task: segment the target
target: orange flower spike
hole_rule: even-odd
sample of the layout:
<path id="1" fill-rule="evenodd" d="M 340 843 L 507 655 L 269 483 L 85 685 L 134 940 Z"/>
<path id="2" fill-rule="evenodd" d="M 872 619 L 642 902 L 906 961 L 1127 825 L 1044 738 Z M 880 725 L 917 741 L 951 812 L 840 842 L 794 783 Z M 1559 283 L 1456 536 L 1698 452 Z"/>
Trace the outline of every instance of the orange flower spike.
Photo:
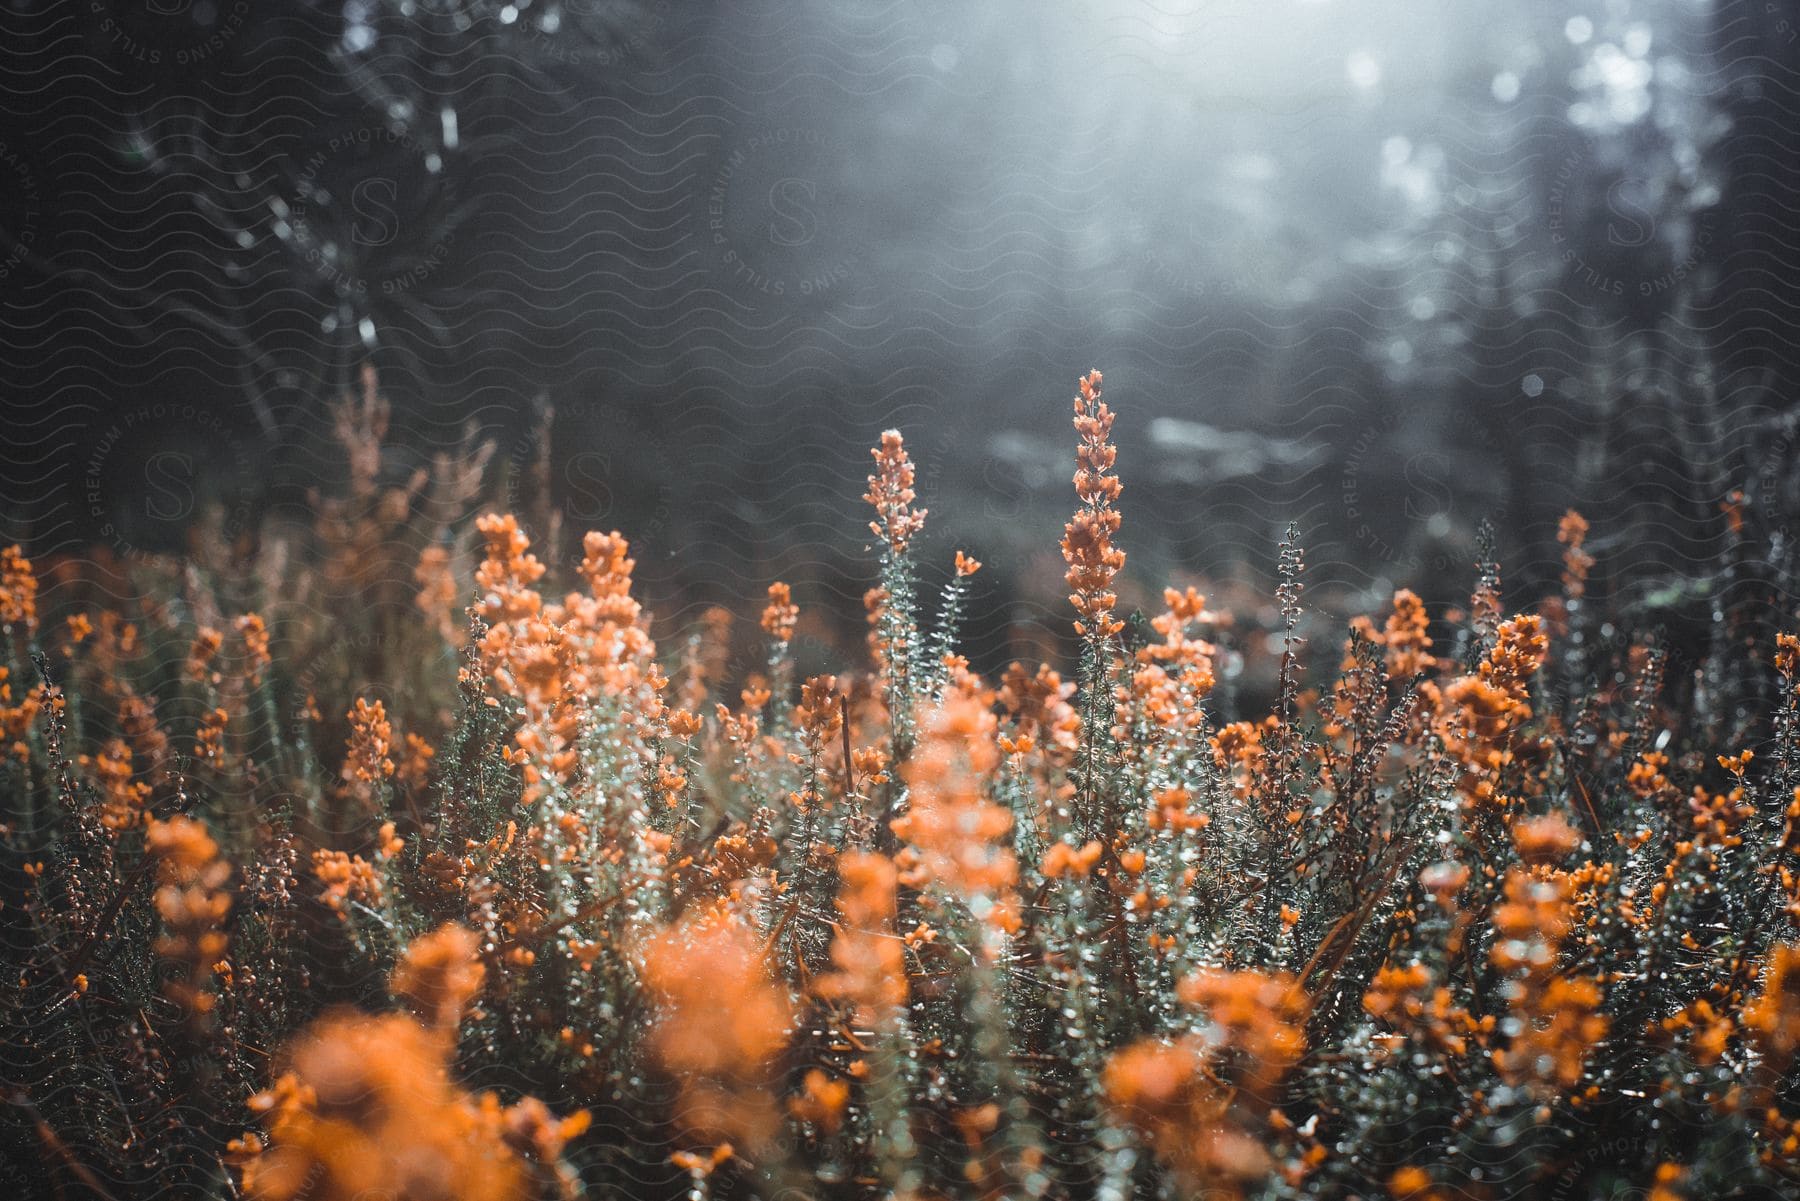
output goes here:
<path id="1" fill-rule="evenodd" d="M 250 684 L 254 686 L 261 683 L 264 673 L 271 665 L 270 634 L 262 617 L 254 612 L 237 617 L 232 625 L 242 642 L 245 668 Z"/>
<path id="2" fill-rule="evenodd" d="M 1776 641 L 1777 647 L 1774 659 L 1777 670 L 1788 684 L 1793 685 L 1800 674 L 1800 636 L 1789 633 L 1778 633 Z"/>
<path id="3" fill-rule="evenodd" d="M 802 686 L 801 699 L 795 710 L 795 719 L 807 740 L 809 746 L 815 750 L 828 743 L 842 728 L 842 705 L 835 675 L 820 675 L 808 679 Z"/>
<path id="4" fill-rule="evenodd" d="M 850 1096 L 849 1081 L 832 1079 L 815 1067 L 807 1072 L 800 1095 L 789 1100 L 789 1109 L 795 1118 L 818 1127 L 827 1136 L 835 1134 L 841 1126 Z"/>
<path id="5" fill-rule="evenodd" d="M 1433 643 L 1428 633 L 1429 617 L 1420 598 L 1409 589 L 1399 589 L 1393 596 L 1393 612 L 1387 620 L 1380 640 L 1386 649 L 1386 664 L 1389 675 L 1398 680 L 1407 680 L 1430 668 L 1435 661 L 1431 653 Z"/>
<path id="6" fill-rule="evenodd" d="M 89 767 L 100 787 L 103 799 L 101 821 L 108 829 L 119 830 L 134 828 L 145 820 L 147 802 L 151 792 L 150 785 L 134 779 L 131 747 L 122 739 L 112 739 L 92 758 L 83 756 L 84 766 Z"/>
<path id="7" fill-rule="evenodd" d="M 971 576 L 980 570 L 982 566 L 981 562 L 970 557 L 959 549 L 956 553 L 954 566 L 955 574 L 959 577 L 967 577 Z"/>
<path id="8" fill-rule="evenodd" d="M 1778 944 L 1772 949 L 1764 975 L 1762 991 L 1744 1010 L 1743 1023 L 1773 1062 L 1784 1065 L 1791 1062 L 1800 1048 L 1800 944 Z"/>
<path id="9" fill-rule="evenodd" d="M 1497 642 L 1479 668 L 1482 679 L 1502 689 L 1515 700 L 1521 703 L 1525 702 L 1527 681 L 1541 668 L 1548 656 L 1548 638 L 1543 632 L 1541 618 L 1535 615 L 1520 615 L 1502 623 L 1497 630 Z"/>
<path id="10" fill-rule="evenodd" d="M 566 1167 L 556 1163 L 565 1142 L 586 1130 L 585 1113 L 557 1120 L 541 1102 L 529 1097 L 509 1109 L 490 1093 L 470 1094 L 448 1079 L 449 1043 L 407 1016 L 342 1013 L 319 1019 L 287 1052 L 272 1088 L 251 1098 L 250 1108 L 261 1116 L 270 1136 L 266 1149 L 254 1135 L 240 1141 L 244 1194 L 253 1201 L 348 1201 L 369 1196 L 454 1198 L 458 1201 L 521 1201 L 538 1194 L 523 1158 L 554 1169 L 566 1189 L 574 1183 Z"/>
<path id="11" fill-rule="evenodd" d="M 430 545 L 421 550 L 419 559 L 413 571 L 413 578 L 418 587 L 414 597 L 414 606 L 427 617 L 446 641 L 456 641 L 457 625 L 454 615 L 458 594 L 457 585 L 451 567 L 451 556 L 448 547 Z"/>
<path id="12" fill-rule="evenodd" d="M 1559 522 L 1557 541 L 1565 546 L 1563 581 L 1566 594 L 1570 600 L 1580 599 L 1585 593 L 1586 583 L 1595 559 L 1583 549 L 1586 536 L 1589 530 L 1589 523 L 1576 510 L 1567 510 Z"/>
<path id="13" fill-rule="evenodd" d="M 769 585 L 767 592 L 768 602 L 762 614 L 761 621 L 762 628 L 779 643 L 786 644 L 792 639 L 797 624 L 799 609 L 792 601 L 790 585 L 778 581 Z"/>
<path id="14" fill-rule="evenodd" d="M 30 560 L 23 553 L 21 547 L 15 544 L 0 550 L 0 627 L 20 626 L 28 638 L 36 631 L 38 621 L 37 600 L 38 582 Z"/>
<path id="15" fill-rule="evenodd" d="M 167 994 L 199 1018 L 211 1012 L 217 999 L 209 987 L 213 966 L 222 959 L 228 946 L 223 924 L 232 907 L 232 897 L 225 887 L 231 876 L 231 865 L 221 858 L 218 846 L 201 823 L 179 815 L 164 821 L 152 819 L 145 832 L 145 847 L 155 862 L 159 886 L 153 901 L 166 931 L 154 948 L 160 955 L 184 964 L 189 970 L 186 980 L 171 980 L 166 987 Z"/>
<path id="16" fill-rule="evenodd" d="M 217 681 L 211 666 L 223 646 L 224 636 L 219 630 L 202 625 L 189 649 L 186 665 L 186 673 L 190 678 L 200 682 Z"/>
<path id="17" fill-rule="evenodd" d="M 221 707 L 215 707 L 205 715 L 196 734 L 195 759 L 216 768 L 223 768 L 225 761 L 224 733 L 229 720 L 228 711 Z"/>
<path id="18" fill-rule="evenodd" d="M 541 596 L 531 588 L 545 573 L 545 565 L 529 552 L 529 540 L 519 528 L 514 516 L 490 513 L 477 520 L 477 528 L 485 542 L 485 556 L 476 573 L 476 582 L 483 595 L 478 607 L 483 618 L 493 625 L 535 616 L 541 608 Z"/>
<path id="19" fill-rule="evenodd" d="M 1068 566 L 1066 581 L 1071 590 L 1070 601 L 1082 619 L 1075 624 L 1078 635 L 1109 638 L 1123 630 L 1123 624 L 1111 616 L 1117 599 L 1111 588 L 1116 575 L 1123 567 L 1126 555 L 1111 542 L 1120 525 L 1120 515 L 1112 506 L 1123 488 L 1113 470 L 1117 450 L 1108 440 L 1115 415 L 1101 399 L 1101 375 L 1097 370 L 1079 380 L 1079 394 L 1074 401 L 1074 426 L 1079 437 L 1074 487 L 1083 506 L 1066 525 L 1061 550 Z"/>
<path id="20" fill-rule="evenodd" d="M 928 876 L 953 893 L 968 899 L 982 897 L 992 906 L 1017 883 L 1017 864 L 1011 850 L 1000 842 L 1012 826 L 1012 812 L 986 798 L 986 782 L 1000 764 L 997 722 L 991 708 L 994 697 L 975 676 L 960 668 L 954 671 L 942 700 L 921 713 L 919 743 L 900 773 L 911 789 L 912 807 L 892 823 L 895 833 L 918 849 Z"/>
<path id="21" fill-rule="evenodd" d="M 392 727 L 387 718 L 384 703 L 378 699 L 372 702 L 359 697 L 347 715 L 350 725 L 345 758 L 340 774 L 352 795 L 365 805 L 373 803 L 375 786 L 395 776 L 396 767 L 391 757 L 394 737 Z"/>
<path id="22" fill-rule="evenodd" d="M 870 523 L 871 532 L 886 542 L 890 553 L 896 557 L 905 554 L 911 539 L 921 532 L 928 510 L 912 508 L 915 500 L 915 470 L 905 450 L 903 437 L 897 429 L 882 432 L 880 446 L 871 451 L 876 470 L 868 477 L 869 490 L 863 498 L 876 509 L 877 519 Z"/>

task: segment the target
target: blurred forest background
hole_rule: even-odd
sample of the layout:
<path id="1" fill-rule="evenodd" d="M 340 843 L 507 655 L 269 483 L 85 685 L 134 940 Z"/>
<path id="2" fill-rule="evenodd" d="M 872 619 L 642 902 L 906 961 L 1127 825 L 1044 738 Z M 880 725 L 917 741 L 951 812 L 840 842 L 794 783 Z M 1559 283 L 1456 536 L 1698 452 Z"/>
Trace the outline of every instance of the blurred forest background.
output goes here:
<path id="1" fill-rule="evenodd" d="M 0 339 L 6 424 L 0 534 L 34 548 L 125 561 L 178 549 L 202 525 L 241 549 L 313 519 L 312 496 L 344 474 L 327 409 L 373 363 L 396 413 L 385 470 L 397 479 L 465 438 L 493 439 L 495 487 L 530 516 L 542 482 L 570 532 L 615 526 L 631 537 L 657 617 L 678 627 L 710 603 L 750 604 L 777 577 L 854 639 L 869 574 L 860 504 L 869 446 L 887 425 L 907 432 L 940 561 L 961 545 L 983 558 L 976 655 L 1018 654 L 1064 605 L 1056 537 L 1072 503 L 1068 396 L 1077 373 L 1099 366 L 1116 409 L 1130 574 L 1140 589 L 1171 576 L 1261 594 L 1285 525 L 1300 525 L 1316 604 L 1336 612 L 1373 608 L 1402 583 L 1437 603 L 1466 597 L 1487 521 L 1515 604 L 1556 580 L 1555 521 L 1573 505 L 1594 523 L 1595 592 L 1704 623 L 1718 599 L 1718 548 L 1739 521 L 1753 526 L 1733 571 L 1774 576 L 1792 552 L 1800 317 L 1800 14 L 1768 0 L 1102 0 L 1074 5 L 1022 0 L 319 0 L 5 0 L 0 10 Z"/>

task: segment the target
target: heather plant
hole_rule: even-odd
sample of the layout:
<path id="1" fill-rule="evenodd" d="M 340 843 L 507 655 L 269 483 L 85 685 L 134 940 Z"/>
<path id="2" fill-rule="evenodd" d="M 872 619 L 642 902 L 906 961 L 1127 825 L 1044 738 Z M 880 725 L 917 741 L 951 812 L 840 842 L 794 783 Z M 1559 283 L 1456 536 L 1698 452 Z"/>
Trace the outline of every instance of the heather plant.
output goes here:
<path id="1" fill-rule="evenodd" d="M 1445 1198 L 1787 1195 L 1800 1177 L 1800 624 L 1780 591 L 1737 605 L 1734 630 L 1678 675 L 1658 633 L 1592 595 L 1587 521 L 1564 518 L 1562 595 L 1508 615 L 1498 563 L 1476 565 L 1467 607 L 1434 613 L 1409 590 L 1332 638 L 1308 610 L 1299 533 L 1284 541 L 1271 620 L 1220 613 L 1185 586 L 1139 623 L 1118 614 L 1130 525 L 1110 406 L 1097 371 L 1078 381 L 1073 514 L 1061 538 L 1077 661 L 975 671 L 956 637 L 979 561 L 956 549 L 941 596 L 927 597 L 929 530 L 903 434 L 888 430 L 873 452 L 868 662 L 802 678 L 792 645 L 805 596 L 776 580 L 759 603 L 757 670 L 732 675 L 729 614 L 659 647 L 622 533 L 590 531 L 566 574 L 515 515 L 473 512 L 490 451 L 475 442 L 396 483 L 382 481 L 385 410 L 372 380 L 337 423 L 350 466 L 342 492 L 317 498 L 318 525 L 258 551 L 145 567 L 127 600 L 105 607 L 57 600 L 18 547 L 0 553 L 0 745 L 6 967 L 0 1152 L 21 1195 L 249 1197 L 267 1201 L 594 1196 L 893 1198 Z M 1228 655 L 1255 640 L 1280 648 L 1270 711 L 1234 712 L 1217 696 Z M 380 650 L 356 672 L 317 669 L 360 643 Z M 345 691 L 374 671 L 383 696 Z"/>

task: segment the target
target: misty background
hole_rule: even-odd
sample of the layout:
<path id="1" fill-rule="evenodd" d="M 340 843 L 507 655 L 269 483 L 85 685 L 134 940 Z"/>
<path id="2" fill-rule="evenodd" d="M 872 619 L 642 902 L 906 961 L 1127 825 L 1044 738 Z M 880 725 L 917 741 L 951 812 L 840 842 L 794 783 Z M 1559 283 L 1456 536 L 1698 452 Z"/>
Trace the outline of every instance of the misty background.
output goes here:
<path id="1" fill-rule="evenodd" d="M 905 432 L 932 517 L 924 553 L 944 565 L 959 546 L 983 559 L 976 655 L 1015 653 L 1064 619 L 1057 537 L 1073 502 L 1069 400 L 1077 374 L 1098 366 L 1116 411 L 1131 606 L 1171 576 L 1261 603 L 1282 531 L 1300 527 L 1314 603 L 1336 613 L 1372 608 L 1403 584 L 1440 603 L 1467 597 L 1486 521 L 1516 602 L 1556 585 L 1555 521 L 1572 505 L 1594 522 L 1595 592 L 1701 616 L 1729 523 L 1747 514 L 1759 562 L 1791 559 L 1799 280 L 1796 15 L 1764 0 L 1186 0 L 651 3 L 635 0 L 9 1 L 0 10 L 0 335 L 6 428 L 0 533 L 47 553 L 135 558 L 180 549 L 203 517 L 243 546 L 311 519 L 310 495 L 344 475 L 326 409 L 372 363 L 396 409 L 386 470 L 397 479 L 467 437 L 493 439 L 495 488 L 523 510 L 542 436 L 565 529 L 620 528 L 659 618 L 678 625 L 710 602 L 751 603 L 777 577 L 854 636 L 870 574 L 861 501 L 870 447 L 887 426 Z"/>

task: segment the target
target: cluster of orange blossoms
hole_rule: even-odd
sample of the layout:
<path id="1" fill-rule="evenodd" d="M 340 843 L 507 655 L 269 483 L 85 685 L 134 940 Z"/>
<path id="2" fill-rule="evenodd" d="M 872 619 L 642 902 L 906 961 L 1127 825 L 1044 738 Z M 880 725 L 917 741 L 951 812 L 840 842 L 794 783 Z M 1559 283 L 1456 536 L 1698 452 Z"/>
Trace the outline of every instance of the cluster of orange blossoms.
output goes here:
<path id="1" fill-rule="evenodd" d="M 940 701 L 921 712 L 919 745 L 900 771 L 909 789 L 910 809 L 892 823 L 894 832 L 922 855 L 920 882 L 928 879 L 968 904 L 987 922 L 1002 931 L 1016 928 L 1018 916 L 1014 887 L 1019 876 L 1015 855 L 1003 841 L 1012 827 L 1012 813 L 987 798 L 987 784 L 1000 763 L 993 693 L 959 661 L 951 664 L 951 678 Z"/>
<path id="2" fill-rule="evenodd" d="M 470 1001 L 480 992 L 485 976 L 485 967 L 477 956 L 479 938 L 463 926 L 450 924 L 410 942 L 390 978 L 390 989 L 428 1029 L 452 1035 Z"/>
<path id="3" fill-rule="evenodd" d="M 1583 548 L 1590 524 L 1580 513 L 1569 509 L 1559 522 L 1557 541 L 1565 546 L 1563 580 L 1565 595 L 1572 600 L 1579 599 L 1585 594 L 1588 576 L 1596 560 Z"/>
<path id="4" fill-rule="evenodd" d="M 154 901 L 165 931 L 156 948 L 158 953 L 185 966 L 186 979 L 171 980 L 166 987 L 172 998 L 201 1016 L 210 1012 L 217 1001 L 210 982 L 229 944 L 223 927 L 233 901 L 226 887 L 232 868 L 220 855 L 217 844 L 199 822 L 178 815 L 165 821 L 152 821 L 146 832 L 146 846 L 156 862 L 159 884 Z"/>
<path id="5" fill-rule="evenodd" d="M 1271 1165 L 1262 1127 L 1272 1119 L 1279 1086 L 1306 1048 L 1305 1026 L 1310 1006 L 1307 995 L 1292 978 L 1280 973 L 1204 969 L 1182 980 L 1177 995 L 1203 1017 L 1203 1031 L 1172 1040 L 1143 1040 L 1115 1053 L 1106 1065 L 1102 1083 L 1108 1102 L 1145 1134 L 1160 1157 L 1199 1186 L 1234 1197 L 1266 1174 Z"/>
<path id="6" fill-rule="evenodd" d="M 643 980 L 658 1003 L 658 1020 L 649 1040 L 654 1053 L 680 1086 L 676 1120 L 691 1139 L 707 1145 L 762 1145 L 775 1135 L 777 1112 L 771 1103 L 774 1059 L 788 1040 L 793 1015 L 785 991 L 770 978 L 760 943 L 753 929 L 732 912 L 721 910 L 695 917 L 658 935 L 643 951 Z"/>
<path id="7" fill-rule="evenodd" d="M 915 469 L 904 447 L 904 439 L 898 430 L 887 430 L 882 433 L 880 446 L 870 451 L 876 464 L 864 499 L 876 509 L 877 518 L 869 524 L 872 532 L 886 543 L 889 553 L 897 557 L 905 553 L 912 539 L 922 530 L 928 510 L 912 508 L 915 500 Z"/>
<path id="8" fill-rule="evenodd" d="M 1121 522 L 1120 512 L 1113 506 L 1123 487 L 1113 471 L 1117 448 L 1108 441 L 1115 415 L 1101 398 L 1102 373 L 1093 371 L 1079 381 L 1079 393 L 1074 401 L 1074 424 L 1080 439 L 1074 485 L 1083 506 L 1066 525 L 1061 547 L 1068 569 L 1065 577 L 1072 591 L 1070 601 L 1083 620 L 1076 622 L 1076 633 L 1106 639 L 1124 630 L 1123 624 L 1111 615 L 1118 599 L 1112 590 L 1113 580 L 1125 564 L 1125 552 L 1112 544 Z"/>
<path id="9" fill-rule="evenodd" d="M 395 775 L 395 765 L 391 757 L 394 734 L 386 714 L 384 702 L 378 699 L 372 702 L 359 697 L 347 715 L 350 727 L 347 755 L 341 771 L 341 777 L 354 797 L 366 806 L 373 803 L 374 789 Z"/>
<path id="10" fill-rule="evenodd" d="M 852 1005 L 860 1022 L 878 1027 L 905 1002 L 907 990 L 903 945 L 894 932 L 898 872 L 892 860 L 884 855 L 867 852 L 847 852 L 838 858 L 841 887 L 837 902 L 840 918 L 830 952 L 835 971 L 819 979 L 818 990 L 822 997 Z"/>
<path id="11" fill-rule="evenodd" d="M 1473 675 L 1460 676 L 1442 687 L 1440 697 L 1435 684 L 1423 689 L 1427 697 L 1438 696 L 1436 728 L 1450 755 L 1465 767 L 1459 785 L 1464 799 L 1474 807 L 1498 804 L 1503 800 L 1496 793 L 1495 777 L 1513 759 L 1512 733 L 1531 717 L 1528 684 L 1548 655 L 1548 641 L 1538 616 L 1525 614 L 1503 622 L 1498 628 L 1496 641 Z"/>
<path id="12" fill-rule="evenodd" d="M 1217 615 L 1205 610 L 1205 598 L 1191 587 L 1181 591 L 1171 588 L 1164 591 L 1165 610 L 1150 620 L 1161 641 L 1148 644 L 1137 651 L 1131 691 L 1142 711 L 1156 727 L 1166 730 L 1179 726 L 1189 730 L 1200 730 L 1205 720 L 1200 703 L 1215 686 L 1214 657 L 1218 650 L 1213 644 L 1190 633 L 1192 626 L 1217 621 Z"/>
<path id="13" fill-rule="evenodd" d="M 454 1198 L 458 1201 L 522 1201 L 539 1193 L 535 1176 L 550 1173 L 566 1196 L 574 1195 L 576 1180 L 557 1166 L 565 1142 L 586 1130 L 589 1120 L 585 1110 L 560 1121 L 532 1097 L 506 1108 L 493 1093 L 469 1094 L 448 1079 L 448 1061 L 463 1008 L 481 986 L 481 965 L 471 961 L 475 936 L 450 926 L 416 940 L 395 971 L 390 987 L 430 1024 L 402 1015 L 330 1014 L 316 1022 L 286 1053 L 285 1066 L 271 1087 L 251 1100 L 252 1111 L 260 1114 L 269 1141 L 253 1133 L 233 1143 L 246 1195 L 257 1201 L 360 1201 L 368 1197 Z"/>
<path id="14" fill-rule="evenodd" d="M 1079 744 L 1081 725 L 1079 715 L 1071 702 L 1076 690 L 1073 682 L 1065 682 L 1055 669 L 1041 663 L 1033 674 L 1015 660 L 1002 673 L 997 697 L 1011 724 L 1011 734 L 1001 734 L 1000 748 L 1008 754 L 1023 756 L 1039 752 L 1052 764 L 1066 764 L 1073 756 Z"/>
<path id="15" fill-rule="evenodd" d="M 802 1153 L 832 1156 L 835 1179 L 918 1198 L 936 1186 L 920 1134 L 935 1129 L 984 1197 L 1058 1168 L 1034 1141 L 1073 1130 L 1035 1090 L 1098 1088 L 1110 1138 L 1137 1138 L 1170 1175 L 1132 1156 L 1118 1190 L 1245 1197 L 1272 1181 L 1324 1196 L 1354 1172 L 1335 1143 L 1370 1078 L 1398 1072 L 1429 1108 L 1471 1141 L 1521 1099 L 1539 1116 L 1585 1105 L 1636 1050 L 1613 1025 L 1630 982 L 1606 957 L 1675 929 L 1682 975 L 1730 965 L 1639 1024 L 1663 1051 L 1690 1057 L 1690 1109 L 1747 1118 L 1763 1163 L 1785 1172 L 1800 1150 L 1790 1073 L 1800 1055 L 1800 946 L 1713 951 L 1692 912 L 1739 898 L 1695 895 L 1769 837 L 1776 852 L 1756 870 L 1769 923 L 1800 916 L 1800 787 L 1771 804 L 1749 750 L 1716 758 L 1731 786 L 1677 788 L 1699 754 L 1632 744 L 1622 722 L 1554 757 L 1568 725 L 1537 677 L 1579 606 L 1499 621 L 1497 586 L 1485 576 L 1473 606 L 1471 668 L 1437 655 L 1425 602 L 1401 588 L 1383 625 L 1359 618 L 1335 688 L 1300 694 L 1269 718 L 1215 724 L 1207 714 L 1224 622 L 1195 588 L 1165 590 L 1147 642 L 1120 646 L 1114 423 L 1096 371 L 1079 381 L 1077 510 L 1061 545 L 1095 690 L 1081 692 L 1051 667 L 1011 663 L 992 689 L 954 653 L 921 667 L 918 634 L 909 551 L 925 523 L 901 435 L 883 433 L 869 485 L 887 587 L 868 594 L 878 680 L 848 674 L 794 679 L 798 608 L 787 583 L 770 584 L 760 626 L 773 644 L 766 672 L 742 680 L 741 705 L 699 717 L 731 668 L 721 617 L 690 643 L 672 710 L 622 535 L 586 534 L 577 593 L 546 601 L 543 566 L 514 517 L 484 515 L 467 697 L 522 793 L 457 813 L 458 754 L 445 770 L 424 737 L 397 734 L 381 700 L 356 699 L 339 781 L 370 816 L 441 785 L 434 819 L 385 821 L 364 854 L 311 850 L 320 899 L 357 941 L 398 954 L 387 984 L 402 1013 L 329 1013 L 290 1043 L 253 1106 L 263 1125 L 233 1147 L 250 1201 L 342 1201 L 373 1196 L 520 1201 L 575 1184 L 559 1159 L 588 1119 L 464 1090 L 450 1076 L 458 1044 L 473 1060 L 522 1033 L 586 1087 L 656 1067 L 675 1087 L 671 1114 L 695 1190 L 734 1160 L 775 1180 Z M 234 912 L 231 867 L 199 821 L 154 816 L 189 785 L 149 702 L 120 681 L 106 695 L 117 717 L 77 758 L 90 827 L 114 849 L 141 837 L 157 876 L 158 952 L 183 969 L 166 988 L 189 1016 L 233 1033 L 261 964 L 243 962 L 268 897 L 252 858 Z M 268 624 L 200 607 L 173 635 L 203 789 L 257 766 L 245 694 L 272 666 Z M 1458 1169 L 1451 1157 L 1388 1159 L 1355 1194 L 1446 1201 Z M 137 634 L 108 615 L 68 621 L 66 659 L 110 669 Z M 420 554 L 415 603 L 454 639 L 452 539 Z M 39 688 L 17 697 L 0 667 L 0 733 L 19 758 L 61 695 Z M 0 623 L 35 630 L 38 583 L 17 547 L 0 554 Z M 1591 568 L 1585 519 L 1563 518 L 1565 599 L 1582 597 Z M 1800 637 L 1779 635 L 1774 656 L 1788 713 L 1800 712 Z M 1640 1174 L 1656 1201 L 1677 1201 L 1699 1176 L 1672 1162 Z M 957 551 L 944 627 L 979 563 Z M 1579 772 L 1619 768 L 1596 805 Z M 270 863 L 305 861 L 300 822 Z M 382 416 L 371 409 L 345 428 L 366 446 Z M 1068 802 L 1079 794 L 1094 823 L 1070 835 Z M 1616 836 L 1595 811 L 1632 815 Z M 617 1018 L 617 1060 L 600 1031 Z"/>
<path id="16" fill-rule="evenodd" d="M 784 644 L 792 640 L 798 621 L 799 610 L 792 600 L 791 588 L 787 583 L 776 582 L 769 585 L 767 592 L 767 604 L 761 616 L 761 627 L 775 642 Z"/>
<path id="17" fill-rule="evenodd" d="M 35 632 L 38 620 L 37 603 L 38 582 L 30 561 L 16 544 L 0 549 L 0 626 L 9 629 L 17 626 L 27 637 Z"/>
<path id="18" fill-rule="evenodd" d="M 1492 913 L 1496 938 L 1490 953 L 1491 962 L 1508 978 L 1504 990 L 1511 1010 L 1513 1033 L 1508 1045 L 1493 1050 L 1493 1062 L 1507 1081 L 1561 1093 L 1573 1088 L 1582 1080 L 1588 1053 L 1607 1033 L 1609 1021 L 1599 1012 L 1603 998 L 1597 980 L 1557 972 L 1563 944 L 1575 921 L 1572 903 L 1574 880 L 1554 867 L 1578 845 L 1579 836 L 1559 814 L 1513 823 L 1514 838 L 1524 864 L 1510 869 L 1504 881 L 1504 899 Z"/>

